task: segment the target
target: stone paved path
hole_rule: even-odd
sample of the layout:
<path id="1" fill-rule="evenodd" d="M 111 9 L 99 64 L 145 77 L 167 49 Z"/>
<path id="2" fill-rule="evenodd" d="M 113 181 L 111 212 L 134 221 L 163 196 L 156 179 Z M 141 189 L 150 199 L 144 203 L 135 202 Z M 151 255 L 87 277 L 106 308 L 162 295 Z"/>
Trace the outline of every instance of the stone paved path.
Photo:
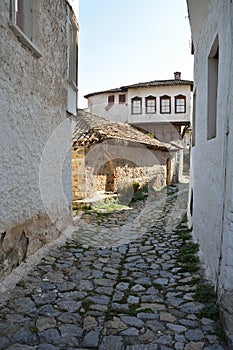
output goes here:
<path id="1" fill-rule="evenodd" d="M 187 196 L 187 187 L 183 184 L 178 193 L 176 188 L 170 191 L 168 198 L 163 191 L 155 199 L 151 198 L 130 211 L 100 217 L 83 212 L 75 219 L 76 223 L 73 237 L 67 240 L 63 246 L 50 251 L 48 255 L 21 280 L 9 294 L 6 300 L 0 300 L 0 349 L 19 350 L 51 350 L 55 349 L 78 350 L 88 349 L 111 350 L 167 350 L 171 349 L 182 350 L 216 350 L 227 349 L 226 345 L 218 339 L 215 321 L 206 318 L 198 319 L 198 313 L 205 305 L 194 301 L 195 283 L 202 277 L 200 273 L 182 272 L 177 260 L 177 254 L 182 243 L 181 238 L 176 234 L 175 227 L 184 215 Z"/>

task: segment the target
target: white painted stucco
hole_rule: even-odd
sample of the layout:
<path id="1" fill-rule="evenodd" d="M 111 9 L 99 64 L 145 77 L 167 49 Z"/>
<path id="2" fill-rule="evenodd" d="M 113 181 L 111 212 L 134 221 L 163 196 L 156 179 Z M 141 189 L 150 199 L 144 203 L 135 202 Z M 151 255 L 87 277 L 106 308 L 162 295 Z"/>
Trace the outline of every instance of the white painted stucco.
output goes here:
<path id="1" fill-rule="evenodd" d="M 208 11 L 204 19 L 200 19 L 203 23 L 201 33 L 193 18 L 198 9 L 193 10 L 194 0 L 187 1 L 189 8 L 193 38 L 194 38 L 195 61 L 194 76 L 196 95 L 196 111 L 195 144 L 191 152 L 191 159 L 192 169 L 191 173 L 190 194 L 193 189 L 193 214 L 190 221 L 193 226 L 193 232 L 194 236 L 200 244 L 201 255 L 206 265 L 207 275 L 215 285 L 222 303 L 222 307 L 224 311 L 223 316 L 232 349 L 233 343 L 233 312 L 232 308 L 233 302 L 233 175 L 233 164 L 232 160 L 233 146 L 233 70 L 232 66 L 233 58 L 233 17 L 232 0 L 209 0 Z M 208 95 L 208 58 L 217 34 L 219 42 L 219 59 L 217 105 L 217 137 L 207 141 L 207 117 Z"/>
<path id="2" fill-rule="evenodd" d="M 36 57 L 29 47 L 18 38 L 11 26 L 10 1 L 0 1 L 0 38 L 1 42 L 0 89 L 1 120 L 0 137 L 1 156 L 0 169 L 0 279 L 10 272 L 13 267 L 18 265 L 25 255 L 29 255 L 46 243 L 56 238 L 70 225 L 72 220 L 71 211 L 71 145 L 73 125 L 71 119 L 67 117 L 68 101 L 68 44 L 69 40 L 68 21 L 71 8 L 65 0 L 52 1 L 40 0 L 35 26 L 36 34 L 33 40 L 41 53 L 41 57 Z"/>
<path id="3" fill-rule="evenodd" d="M 117 121 L 122 122 L 127 122 L 128 120 L 128 101 L 127 92 L 126 95 L 126 103 L 122 104 L 119 103 L 119 93 L 104 93 L 100 94 L 94 95 L 88 98 L 88 108 L 91 113 L 100 116 L 109 120 Z M 108 105 L 108 96 L 111 96 L 109 95 L 114 95 L 115 97 L 115 101 L 113 105 Z"/>
<path id="4" fill-rule="evenodd" d="M 169 85 L 167 86 L 141 87 L 139 88 L 128 88 L 126 92 L 105 92 L 92 95 L 88 97 L 88 108 L 90 112 L 110 120 L 125 122 L 132 124 L 155 123 L 159 123 L 190 122 L 191 102 L 191 92 L 190 85 Z M 160 97 L 164 95 L 169 95 L 171 98 L 171 114 L 160 114 Z M 186 96 L 186 113 L 175 113 L 175 102 L 174 97 L 180 94 Z M 145 98 L 151 95 L 156 97 L 156 113 L 150 114 L 146 114 L 145 102 Z M 142 114 L 132 114 L 131 99 L 136 96 L 141 97 L 142 99 Z M 126 93 L 126 104 L 119 104 L 119 94 L 123 94 Z M 115 101 L 113 105 L 108 106 L 108 95 L 115 95 Z"/>

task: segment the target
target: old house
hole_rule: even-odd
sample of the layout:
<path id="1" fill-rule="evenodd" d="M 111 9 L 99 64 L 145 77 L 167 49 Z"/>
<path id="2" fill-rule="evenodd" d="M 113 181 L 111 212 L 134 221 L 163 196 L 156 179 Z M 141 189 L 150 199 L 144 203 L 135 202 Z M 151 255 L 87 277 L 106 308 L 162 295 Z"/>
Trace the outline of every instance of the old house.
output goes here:
<path id="1" fill-rule="evenodd" d="M 0 4 L 0 26 L 1 48 L 0 54 L 1 118 L 0 139 L 1 151 L 0 174 L 0 191 L 1 195 L 0 212 L 0 281 L 25 258 L 47 243 L 58 237 L 72 223 L 71 206 L 72 197 L 71 190 L 71 165 L 70 146 L 72 138 L 72 116 L 76 115 L 77 103 L 77 41 L 78 23 L 72 5 L 77 6 L 77 2 L 65 0 L 42 0 L 38 1 L 30 0 L 2 0 Z"/>
<path id="2" fill-rule="evenodd" d="M 79 110 L 77 123 L 75 127 L 73 138 L 72 155 L 73 173 L 72 171 L 73 185 L 73 202 L 83 198 L 91 197 L 97 192 L 119 192 L 122 186 L 137 183 L 142 186 L 150 182 L 150 186 L 160 188 L 172 182 L 173 176 L 175 171 L 174 162 L 174 154 L 179 151 L 179 147 L 169 144 L 161 142 L 144 134 L 133 127 L 125 123 L 114 122 L 94 115 L 83 110 Z"/>
<path id="3" fill-rule="evenodd" d="M 168 80 L 158 80 L 130 85 L 114 89 L 92 93 L 85 96 L 88 100 L 88 107 L 90 112 L 110 120 L 124 122 L 139 128 L 152 134 L 160 141 L 166 142 L 183 138 L 186 130 L 190 125 L 190 118 L 191 106 L 190 102 L 193 83 L 192 81 L 182 80 L 180 72 L 174 72 L 174 79 Z"/>
<path id="4" fill-rule="evenodd" d="M 233 69 L 232 65 L 233 49 L 233 5 L 231 0 L 187 0 L 193 42 L 194 62 L 194 94 L 193 131 L 191 157 L 192 170 L 190 188 L 190 222 L 193 227 L 193 234 L 200 244 L 201 254 L 206 266 L 207 275 L 214 284 L 218 293 L 225 327 L 231 349 L 233 349 L 233 211 L 233 164 L 232 160 L 233 148 Z"/>

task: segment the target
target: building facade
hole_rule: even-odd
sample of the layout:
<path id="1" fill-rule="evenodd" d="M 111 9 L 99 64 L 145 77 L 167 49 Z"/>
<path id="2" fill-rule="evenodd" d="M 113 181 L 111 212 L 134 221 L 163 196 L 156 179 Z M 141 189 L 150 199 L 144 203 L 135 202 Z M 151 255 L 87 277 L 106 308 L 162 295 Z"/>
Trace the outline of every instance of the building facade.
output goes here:
<path id="1" fill-rule="evenodd" d="M 166 80 L 154 81 L 125 86 L 115 89 L 93 93 L 84 96 L 88 99 L 88 108 L 91 113 L 98 115 L 110 120 L 124 122 L 128 123 L 154 135 L 158 139 L 164 142 L 181 139 L 185 131 L 190 125 L 191 101 L 191 94 L 193 83 L 192 81 L 182 80 L 180 72 L 175 72 L 173 80 Z"/>
<path id="2" fill-rule="evenodd" d="M 231 350 L 233 346 L 233 219 L 233 164 L 232 160 L 233 146 L 233 70 L 232 66 L 233 48 L 233 5 L 231 0 L 187 0 L 190 21 L 192 33 L 194 58 L 194 102 L 192 127 L 193 131 L 191 156 L 190 209 L 190 223 L 193 227 L 194 236 L 200 244 L 202 258 L 205 263 L 207 275 L 215 286 L 219 297 L 225 327 Z"/>
<path id="3" fill-rule="evenodd" d="M 1 49 L 0 56 L 1 116 L 0 143 L 1 151 L 0 174 L 0 191 L 1 195 L 0 212 L 0 281 L 25 258 L 47 243 L 56 238 L 69 227 L 72 221 L 71 208 L 72 197 L 71 188 L 71 161 L 70 150 L 73 126 L 72 116 L 76 115 L 77 103 L 77 41 L 78 23 L 71 3 L 65 0 L 37 0 L 2 0 L 0 4 L 0 27 Z"/>

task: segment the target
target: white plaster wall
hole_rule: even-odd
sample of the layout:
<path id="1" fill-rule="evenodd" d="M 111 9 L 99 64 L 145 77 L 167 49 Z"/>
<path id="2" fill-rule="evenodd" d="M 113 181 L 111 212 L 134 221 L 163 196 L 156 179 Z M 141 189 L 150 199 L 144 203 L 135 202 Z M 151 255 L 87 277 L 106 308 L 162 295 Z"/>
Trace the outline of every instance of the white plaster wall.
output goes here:
<path id="1" fill-rule="evenodd" d="M 134 123 L 171 122 L 190 122 L 190 118 L 191 104 L 190 105 L 191 98 L 190 85 L 176 85 L 172 86 L 167 86 L 142 88 L 128 89 L 128 116 L 129 114 L 128 122 L 133 124 Z M 171 97 L 171 114 L 160 114 L 160 96 L 167 95 Z M 186 113 L 175 113 L 175 102 L 174 97 L 180 94 L 186 96 Z M 156 114 L 146 114 L 145 101 L 145 97 L 152 95 L 156 97 Z M 133 115 L 131 109 L 131 99 L 136 96 L 142 97 L 142 114 Z"/>
<path id="2" fill-rule="evenodd" d="M 126 95 L 126 103 L 122 104 L 119 104 L 119 93 L 105 93 L 97 95 L 91 96 L 88 99 L 88 107 L 91 113 L 107 119 L 110 120 L 122 122 L 127 122 L 128 116 L 128 110 L 127 93 L 125 93 Z M 115 97 L 114 104 L 112 105 L 108 105 L 108 96 L 110 95 L 114 95 Z M 124 92 L 120 93 L 124 95 Z"/>
<path id="3" fill-rule="evenodd" d="M 88 97 L 88 107 L 91 113 L 95 114 L 110 120 L 126 122 L 133 124 L 145 123 L 172 122 L 190 122 L 191 103 L 190 105 L 191 98 L 190 85 L 180 85 L 176 86 L 171 86 L 128 89 L 126 96 L 126 104 L 119 104 L 119 93 L 103 93 Z M 159 97 L 166 94 L 171 96 L 171 114 L 160 114 L 160 101 Z M 186 95 L 186 113 L 175 113 L 175 103 L 174 96 L 179 95 L 179 94 Z M 150 95 L 157 96 L 156 103 L 156 114 L 146 114 L 145 107 L 145 97 Z M 133 115 L 131 109 L 131 99 L 136 96 L 143 97 L 142 106 L 142 114 L 138 115 Z M 115 95 L 115 104 L 108 106 L 108 95 Z"/>
<path id="4" fill-rule="evenodd" d="M 232 80 L 231 62 L 232 58 L 232 36 L 230 2 L 226 0 L 220 2 L 216 0 L 212 0 L 209 5 L 209 12 L 205 22 L 199 39 L 195 47 L 195 63 L 194 76 L 196 92 L 196 145 L 192 148 L 191 155 L 192 170 L 191 171 L 191 186 L 194 192 L 194 210 L 192 219 L 194 236 L 200 243 L 201 253 L 206 265 L 208 274 L 212 281 L 217 285 L 224 275 L 219 276 L 221 259 L 232 268 L 232 254 L 231 261 L 225 261 L 229 251 L 227 244 L 227 237 L 223 238 L 222 234 L 223 230 L 223 207 L 225 201 L 225 211 L 229 210 L 229 199 L 230 181 L 225 182 L 224 172 L 226 151 L 225 147 L 226 137 L 226 119 L 228 115 L 232 121 L 232 107 L 233 99 L 230 100 L 233 91 L 229 90 L 230 77 Z M 210 50 L 217 34 L 219 35 L 219 43 L 220 47 L 219 58 L 219 75 L 218 102 L 217 111 L 218 115 L 217 124 L 217 137 L 207 141 L 207 118 L 208 58 Z M 223 284 L 228 283 L 227 280 L 232 281 L 232 275 L 225 275 Z M 232 154 L 229 147 L 228 157 Z M 232 136 L 229 133 L 229 141 Z M 230 176 L 232 180 L 232 171 Z"/>
<path id="5" fill-rule="evenodd" d="M 29 241 L 27 255 L 52 238 L 51 227 L 53 220 L 61 223 L 56 227 L 63 230 L 71 223 L 71 169 L 70 150 L 72 135 L 72 121 L 66 118 L 67 102 L 68 37 L 67 24 L 69 6 L 65 0 L 56 0 L 51 1 L 41 0 L 37 26 L 37 31 L 36 44 L 42 54 L 41 58 L 36 58 L 18 39 L 9 26 L 10 8 L 10 1 L 2 1 L 0 7 L 0 21 L 1 25 L 0 34 L 1 45 L 0 86 L 1 121 L 0 136 L 1 159 L 0 164 L 0 233 L 7 232 L 3 244 L 3 254 L 0 247 L 0 257 L 5 256 L 10 248 L 20 243 L 17 238 L 23 230 Z M 40 180 L 43 182 L 43 189 L 49 199 L 49 203 L 43 202 Z M 52 214 L 50 224 L 47 216 Z M 39 236 L 43 233 L 43 239 Z"/>

